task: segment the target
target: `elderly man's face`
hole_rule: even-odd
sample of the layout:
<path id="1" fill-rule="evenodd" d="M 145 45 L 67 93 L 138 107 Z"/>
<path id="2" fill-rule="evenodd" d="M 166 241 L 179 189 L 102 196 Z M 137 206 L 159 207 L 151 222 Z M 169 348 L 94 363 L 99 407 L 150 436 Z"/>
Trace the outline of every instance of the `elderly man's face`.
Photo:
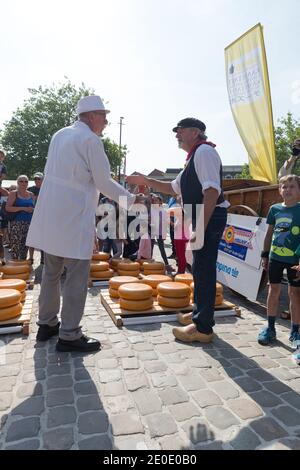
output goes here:
<path id="1" fill-rule="evenodd" d="M 199 130 L 194 128 L 178 128 L 177 132 L 176 133 L 176 137 L 178 141 L 178 146 L 184 150 L 189 151 L 194 144 L 195 144 L 199 137 Z"/>
<path id="2" fill-rule="evenodd" d="M 108 114 L 104 111 L 99 111 L 101 110 L 97 111 L 89 112 L 89 119 L 90 129 L 99 136 L 101 135 L 108 122 L 106 118 L 106 114 Z"/>
<path id="3" fill-rule="evenodd" d="M 38 188 L 40 188 L 43 180 L 41 177 L 36 177 L 34 178 L 35 186 Z"/>

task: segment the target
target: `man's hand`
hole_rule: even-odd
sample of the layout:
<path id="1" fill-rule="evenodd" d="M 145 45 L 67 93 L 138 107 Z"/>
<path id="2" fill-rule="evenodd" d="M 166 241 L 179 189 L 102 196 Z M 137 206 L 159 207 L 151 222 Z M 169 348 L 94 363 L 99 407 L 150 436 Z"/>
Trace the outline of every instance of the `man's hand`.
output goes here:
<path id="1" fill-rule="evenodd" d="M 269 263 L 269 259 L 267 258 L 262 258 L 262 266 L 263 270 L 268 271 Z"/>
<path id="2" fill-rule="evenodd" d="M 135 204 L 145 204 L 145 203 L 148 198 L 143 195 L 144 196 L 141 196 L 137 195 L 135 199 Z"/>

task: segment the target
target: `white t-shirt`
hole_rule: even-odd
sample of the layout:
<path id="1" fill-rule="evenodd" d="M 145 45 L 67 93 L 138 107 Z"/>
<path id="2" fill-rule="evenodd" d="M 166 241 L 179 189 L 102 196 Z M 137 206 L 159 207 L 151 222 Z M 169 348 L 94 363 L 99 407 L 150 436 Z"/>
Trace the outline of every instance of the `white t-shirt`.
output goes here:
<path id="1" fill-rule="evenodd" d="M 199 146 L 195 153 L 194 160 L 194 164 L 196 173 L 199 180 L 202 186 L 202 193 L 209 188 L 213 188 L 217 190 L 220 196 L 221 191 L 220 182 L 220 173 L 221 161 L 220 157 L 218 153 L 214 148 L 209 145 L 204 144 Z M 180 182 L 183 171 L 182 170 L 179 174 L 176 179 L 171 182 L 173 190 L 177 194 L 181 194 Z M 230 206 L 229 201 L 225 201 L 217 205 L 217 207 L 222 207 L 226 208 Z"/>

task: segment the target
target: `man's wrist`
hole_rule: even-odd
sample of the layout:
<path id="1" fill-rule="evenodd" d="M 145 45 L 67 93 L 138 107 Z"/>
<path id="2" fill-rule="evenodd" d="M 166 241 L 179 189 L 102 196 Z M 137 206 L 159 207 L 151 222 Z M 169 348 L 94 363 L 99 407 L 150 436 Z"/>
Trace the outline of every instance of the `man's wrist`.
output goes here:
<path id="1" fill-rule="evenodd" d="M 269 258 L 269 256 L 270 252 L 266 250 L 263 250 L 261 253 L 261 258 Z"/>

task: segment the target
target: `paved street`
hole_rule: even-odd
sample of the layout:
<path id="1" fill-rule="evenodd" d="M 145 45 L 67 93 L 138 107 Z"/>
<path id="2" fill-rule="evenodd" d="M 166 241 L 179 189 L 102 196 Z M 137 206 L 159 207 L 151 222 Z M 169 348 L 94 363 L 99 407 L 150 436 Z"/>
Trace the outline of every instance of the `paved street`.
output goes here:
<path id="1" fill-rule="evenodd" d="M 93 355 L 55 353 L 55 339 L 39 344 L 35 343 L 36 325 L 33 317 L 29 338 L 15 334 L 0 337 L 6 344 L 5 364 L 0 366 L 0 449 L 134 449 L 162 450 L 197 449 L 300 449 L 300 368 L 291 362 L 291 349 L 288 342 L 289 322 L 281 321 L 277 327 L 278 341 L 271 347 L 263 347 L 257 344 L 257 334 L 265 322 L 264 309 L 226 293 L 225 298 L 242 304 L 242 318 L 218 318 L 215 331 L 218 336 L 210 345 L 186 344 L 174 341 L 172 330 L 174 323 L 143 325 L 119 329 L 115 326 L 100 303 L 99 288 L 89 290 L 83 323 L 85 333 L 99 339 L 103 350 Z M 39 284 L 36 284 L 34 291 L 36 313 Z"/>

